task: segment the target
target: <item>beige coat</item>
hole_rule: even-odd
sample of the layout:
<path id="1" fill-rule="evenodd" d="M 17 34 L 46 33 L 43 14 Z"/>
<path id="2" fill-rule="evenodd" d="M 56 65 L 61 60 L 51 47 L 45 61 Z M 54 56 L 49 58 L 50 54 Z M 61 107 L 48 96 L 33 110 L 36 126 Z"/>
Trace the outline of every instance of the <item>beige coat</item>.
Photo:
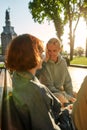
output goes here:
<path id="1" fill-rule="evenodd" d="M 86 76 L 82 84 L 77 96 L 77 100 L 74 104 L 73 106 L 72 115 L 75 125 L 77 129 L 78 130 L 87 130 L 87 76 Z"/>

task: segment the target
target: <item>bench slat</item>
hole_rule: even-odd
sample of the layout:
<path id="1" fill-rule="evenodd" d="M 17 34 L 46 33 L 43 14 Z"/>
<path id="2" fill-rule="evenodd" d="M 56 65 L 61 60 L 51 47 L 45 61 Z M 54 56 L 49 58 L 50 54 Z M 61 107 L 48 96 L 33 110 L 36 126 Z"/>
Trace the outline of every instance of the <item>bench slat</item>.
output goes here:
<path id="1" fill-rule="evenodd" d="M 2 69 L 1 73 L 0 74 L 0 130 L 1 130 L 1 125 L 2 121 L 1 117 L 2 119 L 2 109 L 3 99 L 4 89 L 6 74 L 5 76 L 6 72 L 5 69 Z"/>
<path id="2" fill-rule="evenodd" d="M 1 74 L 0 77 L 1 75 L 0 84 L 2 89 L 1 90 L 0 95 L 1 93 L 0 106 L 0 130 L 29 130 L 33 129 L 31 127 L 31 120 L 29 114 L 29 112 L 21 110 L 15 105 L 12 94 L 12 82 L 10 74 L 8 71 L 9 70 L 4 70 L 4 72 L 3 70 Z"/>

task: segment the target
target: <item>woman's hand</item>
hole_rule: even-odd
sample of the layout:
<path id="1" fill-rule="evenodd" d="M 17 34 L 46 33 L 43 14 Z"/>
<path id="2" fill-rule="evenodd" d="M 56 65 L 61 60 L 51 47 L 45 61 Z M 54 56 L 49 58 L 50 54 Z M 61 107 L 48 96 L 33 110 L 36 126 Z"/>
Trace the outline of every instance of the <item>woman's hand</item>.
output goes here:
<path id="1" fill-rule="evenodd" d="M 70 97 L 69 101 L 73 103 L 76 101 L 76 98 L 72 97 Z"/>
<path id="2" fill-rule="evenodd" d="M 73 91 L 73 95 L 76 99 L 77 97 L 77 92 Z"/>

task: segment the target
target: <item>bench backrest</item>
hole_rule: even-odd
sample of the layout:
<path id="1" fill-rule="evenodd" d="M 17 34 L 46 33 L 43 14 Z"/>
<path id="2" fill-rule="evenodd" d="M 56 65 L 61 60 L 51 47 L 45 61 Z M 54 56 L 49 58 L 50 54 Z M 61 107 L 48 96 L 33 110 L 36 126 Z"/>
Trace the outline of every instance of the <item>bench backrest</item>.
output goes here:
<path id="1" fill-rule="evenodd" d="M 0 75 L 0 130 L 32 130 L 31 126 L 31 122 L 29 113 L 25 112 L 24 111 L 17 108 L 14 102 L 12 94 L 12 82 L 10 74 L 8 71 L 9 70 L 3 69 Z"/>
<path id="2" fill-rule="evenodd" d="M 1 121 L 2 115 L 2 109 L 3 99 L 4 91 L 5 79 L 6 75 L 5 77 L 5 69 L 3 69 L 0 74 L 0 130 L 1 130 L 1 123 L 2 119 Z"/>

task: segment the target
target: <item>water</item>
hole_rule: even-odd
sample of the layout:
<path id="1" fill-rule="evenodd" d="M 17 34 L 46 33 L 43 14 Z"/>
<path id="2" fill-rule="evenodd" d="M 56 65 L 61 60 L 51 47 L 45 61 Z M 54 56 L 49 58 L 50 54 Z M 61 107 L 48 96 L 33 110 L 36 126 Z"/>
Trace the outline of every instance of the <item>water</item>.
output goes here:
<path id="1" fill-rule="evenodd" d="M 84 79 L 87 74 L 87 68 L 83 68 L 73 67 L 68 67 L 69 72 L 72 80 L 73 88 L 74 86 L 74 91 L 78 92 L 79 88 L 80 88 L 82 83 Z"/>

